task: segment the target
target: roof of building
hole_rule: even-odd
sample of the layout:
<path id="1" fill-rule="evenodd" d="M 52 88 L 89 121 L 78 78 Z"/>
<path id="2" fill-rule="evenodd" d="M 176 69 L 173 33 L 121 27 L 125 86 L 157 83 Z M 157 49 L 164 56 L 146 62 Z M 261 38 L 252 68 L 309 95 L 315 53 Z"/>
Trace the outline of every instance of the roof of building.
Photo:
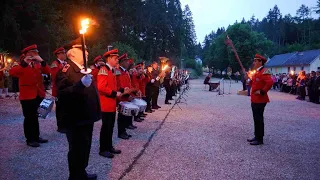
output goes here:
<path id="1" fill-rule="evenodd" d="M 308 65 L 312 63 L 320 54 L 320 49 L 316 50 L 310 50 L 301 52 L 289 53 L 284 54 L 276 55 L 270 59 L 271 60 L 267 62 L 266 67 L 283 66 L 293 66 Z"/>

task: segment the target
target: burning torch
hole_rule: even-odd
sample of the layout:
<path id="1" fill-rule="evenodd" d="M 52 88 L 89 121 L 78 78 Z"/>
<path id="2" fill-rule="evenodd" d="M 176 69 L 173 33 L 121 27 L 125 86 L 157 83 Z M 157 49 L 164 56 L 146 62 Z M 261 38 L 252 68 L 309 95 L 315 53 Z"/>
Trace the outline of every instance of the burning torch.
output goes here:
<path id="1" fill-rule="evenodd" d="M 82 70 L 80 71 L 84 74 L 88 74 L 91 73 L 91 69 L 88 69 L 87 66 L 87 60 L 85 52 L 86 51 L 85 46 L 85 33 L 86 33 L 90 23 L 90 20 L 87 18 L 81 21 L 81 28 L 83 29 L 80 29 L 81 40 L 83 56 L 84 64 L 84 70 Z"/>

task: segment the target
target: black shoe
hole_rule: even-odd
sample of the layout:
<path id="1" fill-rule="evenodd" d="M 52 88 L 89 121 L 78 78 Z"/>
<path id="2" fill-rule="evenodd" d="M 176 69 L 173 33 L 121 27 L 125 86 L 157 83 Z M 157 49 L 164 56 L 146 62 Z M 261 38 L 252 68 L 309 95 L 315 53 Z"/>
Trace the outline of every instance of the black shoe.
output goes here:
<path id="1" fill-rule="evenodd" d="M 118 135 L 119 138 L 127 140 L 128 138 L 129 140 L 129 136 L 128 135 L 123 133 L 124 134 Z"/>
<path id="2" fill-rule="evenodd" d="M 145 113 L 143 113 L 142 116 L 147 116 L 147 114 Z"/>
<path id="3" fill-rule="evenodd" d="M 39 137 L 40 138 L 36 141 L 39 143 L 47 143 L 49 141 L 47 139 L 43 139 Z"/>
<path id="4" fill-rule="evenodd" d="M 57 132 L 65 134 L 67 131 L 67 130 L 63 128 L 59 128 L 58 127 Z"/>
<path id="5" fill-rule="evenodd" d="M 126 128 L 129 129 L 136 129 L 137 127 L 138 126 L 130 125 Z"/>
<path id="6" fill-rule="evenodd" d="M 107 151 L 103 151 L 105 152 L 99 152 L 99 156 L 100 155 L 107 158 L 113 158 L 114 156 L 111 152 Z"/>
<path id="7" fill-rule="evenodd" d="M 144 112 L 150 113 L 154 112 L 150 109 L 149 109 Z"/>
<path id="8" fill-rule="evenodd" d="M 40 147 L 40 144 L 39 143 L 34 141 L 35 142 L 27 142 L 27 145 L 31 147 Z"/>
<path id="9" fill-rule="evenodd" d="M 133 136 L 131 135 L 126 132 L 124 133 L 130 138 Z"/>
<path id="10" fill-rule="evenodd" d="M 171 100 L 175 100 L 172 98 L 168 99 Z"/>
<path id="11" fill-rule="evenodd" d="M 263 141 L 256 140 L 251 142 L 250 141 L 250 145 L 259 145 L 263 144 Z"/>
<path id="12" fill-rule="evenodd" d="M 166 102 L 164 103 L 170 105 L 172 103 L 168 102 Z"/>
<path id="13" fill-rule="evenodd" d="M 152 109 L 160 109 L 158 107 L 154 106 L 153 105 Z"/>
<path id="14" fill-rule="evenodd" d="M 257 140 L 255 136 L 254 138 L 250 139 L 247 139 L 247 142 L 252 142 Z"/>
<path id="15" fill-rule="evenodd" d="M 139 117 L 135 118 L 134 117 L 134 121 L 139 122 L 141 122 L 145 119 L 137 118 Z"/>
<path id="16" fill-rule="evenodd" d="M 117 154 L 121 154 L 121 150 L 118 150 L 113 147 L 109 150 L 110 153 Z"/>
<path id="17" fill-rule="evenodd" d="M 158 108 L 162 108 L 158 105 L 156 107 Z"/>
<path id="18" fill-rule="evenodd" d="M 97 175 L 95 174 L 87 174 L 87 180 L 96 180 L 97 179 Z"/>

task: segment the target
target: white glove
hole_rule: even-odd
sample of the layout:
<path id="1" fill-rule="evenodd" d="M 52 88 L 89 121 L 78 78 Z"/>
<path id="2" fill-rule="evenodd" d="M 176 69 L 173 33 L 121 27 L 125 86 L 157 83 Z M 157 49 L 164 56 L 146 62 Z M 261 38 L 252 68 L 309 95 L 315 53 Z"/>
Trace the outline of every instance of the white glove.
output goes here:
<path id="1" fill-rule="evenodd" d="M 119 97 L 121 96 L 121 92 L 117 92 L 116 96 Z"/>
<path id="2" fill-rule="evenodd" d="M 160 79 L 159 75 L 156 79 L 158 82 Z"/>
<path id="3" fill-rule="evenodd" d="M 91 85 L 92 81 L 92 75 L 90 74 L 86 74 L 88 75 L 83 76 L 81 79 L 82 84 L 86 87 L 89 87 Z"/>
<path id="4" fill-rule="evenodd" d="M 152 78 L 151 83 L 154 83 L 156 81 L 153 79 Z"/>

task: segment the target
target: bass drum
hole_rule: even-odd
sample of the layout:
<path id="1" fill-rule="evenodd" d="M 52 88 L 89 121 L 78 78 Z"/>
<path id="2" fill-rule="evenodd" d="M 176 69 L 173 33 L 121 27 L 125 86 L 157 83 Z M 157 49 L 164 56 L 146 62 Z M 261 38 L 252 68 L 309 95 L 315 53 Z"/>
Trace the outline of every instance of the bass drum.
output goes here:
<path id="1" fill-rule="evenodd" d="M 139 112 L 140 108 L 139 110 L 139 107 L 134 104 L 130 102 L 120 102 L 118 108 L 118 112 L 125 116 L 137 116 Z"/>
<path id="2" fill-rule="evenodd" d="M 39 108 L 38 109 L 39 117 L 44 118 L 42 119 L 46 119 L 48 115 L 52 110 L 54 103 L 55 102 L 51 99 L 45 98 L 40 104 Z"/>
<path id="3" fill-rule="evenodd" d="M 139 107 L 139 112 L 144 112 L 145 111 L 147 106 L 147 102 L 142 99 L 134 98 L 131 102 L 137 106 Z"/>

